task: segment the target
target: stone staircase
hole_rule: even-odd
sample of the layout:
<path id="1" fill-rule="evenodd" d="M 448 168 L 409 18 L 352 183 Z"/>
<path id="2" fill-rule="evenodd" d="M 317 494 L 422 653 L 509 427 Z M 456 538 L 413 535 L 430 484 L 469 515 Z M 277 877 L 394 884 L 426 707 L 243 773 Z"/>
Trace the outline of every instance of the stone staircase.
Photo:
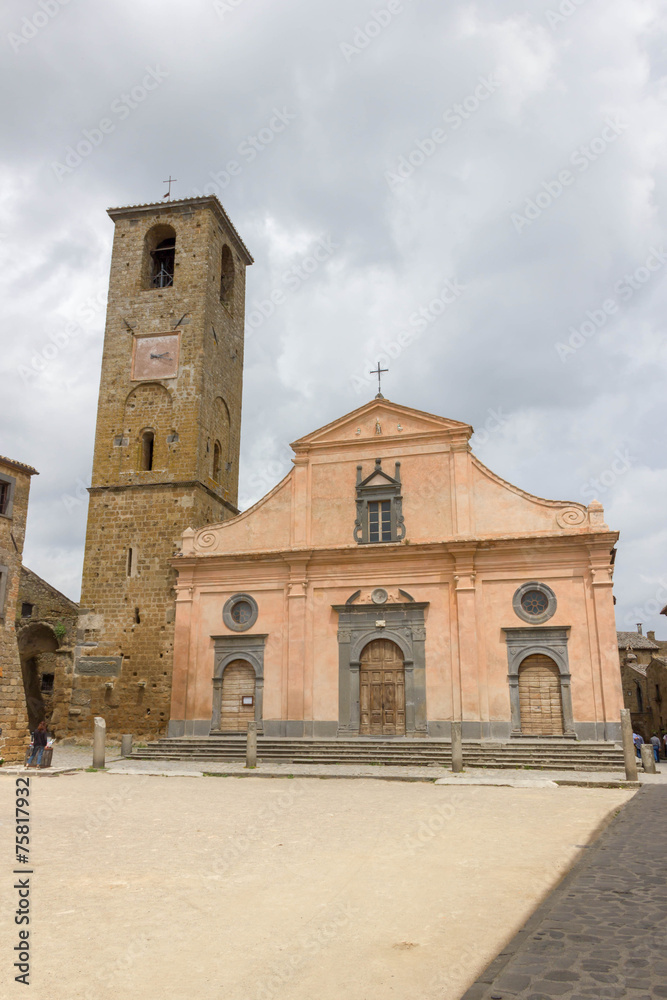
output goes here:
<path id="1" fill-rule="evenodd" d="M 379 738 L 331 739 L 280 739 L 258 736 L 258 760 L 262 763 L 317 764 L 356 764 L 420 766 L 451 766 L 451 746 L 449 741 L 431 739 Z M 504 742 L 463 741 L 464 767 L 525 768 L 561 770 L 594 771 L 624 770 L 622 747 L 613 743 L 552 739 L 521 739 Z M 239 761 L 245 758 L 245 736 L 238 736 L 165 738 L 144 747 L 135 747 L 130 759 L 139 760 Z"/>

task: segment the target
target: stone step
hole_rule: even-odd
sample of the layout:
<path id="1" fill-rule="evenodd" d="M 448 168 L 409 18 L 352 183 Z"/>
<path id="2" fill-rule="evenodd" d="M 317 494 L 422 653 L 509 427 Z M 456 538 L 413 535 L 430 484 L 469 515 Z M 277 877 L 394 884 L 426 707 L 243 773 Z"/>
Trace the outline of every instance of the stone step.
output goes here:
<path id="1" fill-rule="evenodd" d="M 380 752 L 373 754 L 340 754 L 333 751 L 322 753 L 313 752 L 301 753 L 290 751 L 271 753 L 260 749 L 259 753 L 267 759 L 335 759 L 340 760 L 379 759 L 389 757 L 393 759 L 438 760 L 451 760 L 451 753 L 444 753 L 433 755 L 407 754 L 394 754 L 387 752 Z M 537 756 L 487 754 L 489 755 L 463 753 L 467 760 L 507 760 L 515 762 L 538 763 L 543 760 L 556 761 L 560 760 L 584 762 L 614 763 L 622 761 L 622 757 L 600 757 L 593 755 L 574 755 L 570 757 L 554 757 L 548 754 Z M 245 757 L 245 753 L 236 751 L 220 751 L 216 753 L 207 750 L 193 751 L 186 754 L 168 750 L 149 752 L 138 750 L 132 756 L 148 758 L 164 756 L 179 757 L 204 757 L 219 758 L 232 757 L 240 759 Z"/>
<path id="2" fill-rule="evenodd" d="M 379 759 L 387 757 L 398 759 L 438 760 L 451 758 L 450 750 L 431 753 L 406 752 L 396 753 L 388 750 L 347 752 L 341 752 L 334 749 L 324 751 L 287 749 L 278 751 L 259 748 L 258 753 L 267 758 L 336 759 L 340 760 Z M 543 760 L 555 761 L 604 762 L 615 763 L 623 761 L 622 755 L 600 754 L 574 754 L 568 755 L 500 753 L 496 751 L 487 753 L 467 752 L 463 749 L 466 760 L 490 760 L 501 759 L 515 762 L 538 763 Z M 165 756 L 234 757 L 239 759 L 245 756 L 245 750 L 240 748 L 223 748 L 215 750 L 207 748 L 195 748 L 184 751 L 174 748 L 134 750 L 133 756 L 146 758 Z"/>
<path id="3" fill-rule="evenodd" d="M 259 738 L 258 753 L 259 761 L 293 764 L 366 764 L 404 766 L 448 766 L 451 762 L 451 744 L 447 741 L 348 741 L 270 740 Z M 551 742 L 539 744 L 534 741 L 529 745 L 525 743 L 498 744 L 463 743 L 464 762 L 471 767 L 582 770 L 622 769 L 623 765 L 622 750 L 613 744 L 569 744 L 556 746 Z M 245 756 L 245 739 L 241 737 L 218 738 L 192 738 L 164 740 L 144 748 L 136 748 L 131 757 L 138 760 L 189 760 L 242 761 Z"/>
<path id="4" fill-rule="evenodd" d="M 258 758 L 262 763 L 305 764 L 364 764 L 402 766 L 449 766 L 451 762 L 451 744 L 448 740 L 366 737 L 346 739 L 273 738 L 260 736 L 258 740 Z M 554 739 L 537 739 L 533 738 L 504 742 L 463 741 L 464 762 L 470 767 L 583 770 L 598 770 L 623 769 L 622 749 L 617 744 Z M 240 735 L 167 738 L 143 748 L 134 748 L 133 759 L 141 760 L 242 761 L 245 757 L 246 736 Z"/>

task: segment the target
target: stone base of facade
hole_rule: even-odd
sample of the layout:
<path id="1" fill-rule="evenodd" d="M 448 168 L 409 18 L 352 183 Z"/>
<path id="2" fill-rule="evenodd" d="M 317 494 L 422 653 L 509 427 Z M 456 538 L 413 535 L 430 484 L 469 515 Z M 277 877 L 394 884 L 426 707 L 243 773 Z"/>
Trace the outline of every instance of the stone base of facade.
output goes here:
<path id="1" fill-rule="evenodd" d="M 620 722 L 574 722 L 574 728 L 577 739 L 583 741 L 604 741 L 622 743 L 621 726 Z"/>
<path id="2" fill-rule="evenodd" d="M 343 731 L 336 720 L 277 720 L 263 720 L 259 733 L 267 738 L 343 739 L 360 738 L 357 733 Z M 491 721 L 479 722 L 465 721 L 462 725 L 462 738 L 466 741 L 508 742 L 512 739 L 541 739 L 537 736 L 524 737 L 512 733 L 510 721 Z M 575 736 L 569 738 L 581 741 L 621 742 L 620 723 L 608 723 L 583 722 L 574 724 Z M 208 737 L 211 733 L 211 720 L 170 720 L 167 734 L 168 738 L 191 737 Z M 451 740 L 451 721 L 444 720 L 428 722 L 428 734 L 416 734 L 412 738 L 429 738 Z M 554 740 L 559 737 L 543 737 Z"/>

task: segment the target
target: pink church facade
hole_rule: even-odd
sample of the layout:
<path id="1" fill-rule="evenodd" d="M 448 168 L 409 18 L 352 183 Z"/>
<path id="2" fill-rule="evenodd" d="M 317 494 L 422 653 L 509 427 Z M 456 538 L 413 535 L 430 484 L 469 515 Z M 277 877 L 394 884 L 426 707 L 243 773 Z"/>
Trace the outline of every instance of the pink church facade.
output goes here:
<path id="1" fill-rule="evenodd" d="M 479 462 L 470 449 L 471 426 L 377 399 L 294 443 L 294 468 L 271 492 L 249 510 L 225 522 L 184 533 L 178 570 L 170 736 L 243 732 L 252 719 L 260 732 L 269 737 L 448 737 L 452 720 L 461 720 L 464 739 L 501 740 L 523 736 L 559 736 L 591 740 L 618 740 L 622 697 L 612 594 L 614 547 L 619 535 L 606 526 L 601 505 L 543 500 L 505 482 Z"/>

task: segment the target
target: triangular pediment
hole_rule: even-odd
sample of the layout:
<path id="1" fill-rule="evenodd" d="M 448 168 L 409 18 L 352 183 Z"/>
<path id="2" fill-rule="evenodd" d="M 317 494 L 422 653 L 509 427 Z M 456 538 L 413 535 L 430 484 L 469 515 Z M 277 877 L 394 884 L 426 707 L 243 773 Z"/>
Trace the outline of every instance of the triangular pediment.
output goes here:
<path id="1" fill-rule="evenodd" d="M 382 472 L 378 473 L 375 472 L 360 484 L 365 487 L 380 486 L 386 486 L 388 482 L 392 486 L 396 481 L 388 475 Z"/>
<path id="2" fill-rule="evenodd" d="M 330 447 L 334 445 L 358 442 L 368 443 L 372 441 L 379 442 L 389 439 L 394 440 L 428 437 L 457 437 L 467 441 L 473 431 L 470 425 L 397 404 L 385 399 L 374 400 L 301 438 L 291 445 L 297 453 L 320 447 Z"/>

